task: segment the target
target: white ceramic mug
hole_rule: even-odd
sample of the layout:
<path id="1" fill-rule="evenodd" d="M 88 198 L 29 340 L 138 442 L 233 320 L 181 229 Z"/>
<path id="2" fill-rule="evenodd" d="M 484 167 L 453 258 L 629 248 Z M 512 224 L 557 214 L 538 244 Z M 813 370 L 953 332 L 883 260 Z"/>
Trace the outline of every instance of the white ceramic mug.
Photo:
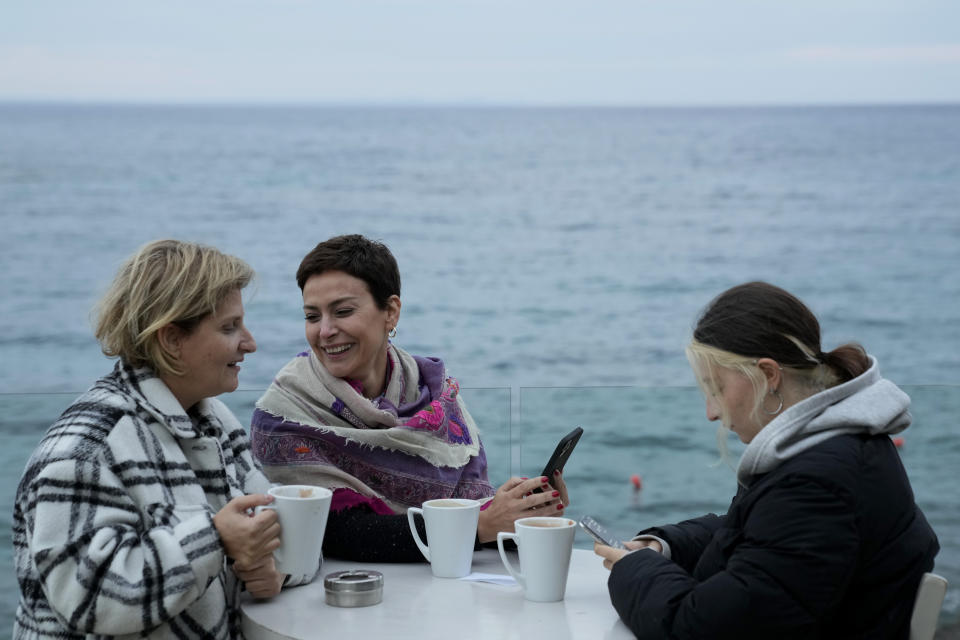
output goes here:
<path id="1" fill-rule="evenodd" d="M 421 508 L 411 507 L 407 512 L 409 525 L 415 541 L 425 558 L 430 562 L 433 575 L 442 578 L 458 578 L 468 575 L 471 570 L 480 506 L 478 501 L 466 499 L 437 499 L 424 502 Z M 414 520 L 414 513 L 419 513 L 424 517 L 429 546 L 421 539 Z"/>
<path id="2" fill-rule="evenodd" d="M 270 489 L 268 493 L 274 497 L 274 503 L 257 507 L 258 512 L 263 509 L 272 509 L 276 510 L 281 528 L 280 539 L 280 547 L 273 552 L 276 568 L 281 573 L 296 575 L 315 575 L 320 565 L 322 543 L 332 497 L 332 491 L 324 487 L 305 485 L 282 485 Z"/>
<path id="3" fill-rule="evenodd" d="M 543 602 L 561 601 L 564 596 L 576 526 L 575 521 L 562 517 L 530 517 L 515 521 L 515 533 L 498 532 L 497 542 L 502 561 L 509 572 L 523 589 L 525 598 L 532 601 Z M 504 549 L 504 539 L 513 539 L 517 545 L 521 571 L 517 571 L 512 565 Z"/>

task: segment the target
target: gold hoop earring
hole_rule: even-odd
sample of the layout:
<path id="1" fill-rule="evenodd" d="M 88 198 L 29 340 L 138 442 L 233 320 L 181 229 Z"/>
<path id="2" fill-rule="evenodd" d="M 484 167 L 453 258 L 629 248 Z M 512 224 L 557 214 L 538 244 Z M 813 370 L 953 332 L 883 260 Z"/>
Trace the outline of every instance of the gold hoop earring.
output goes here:
<path id="1" fill-rule="evenodd" d="M 770 391 L 768 395 L 773 395 L 778 398 L 779 402 L 778 406 L 773 412 L 769 411 L 764 407 L 762 407 L 765 414 L 773 416 L 779 414 L 783 408 L 784 402 L 782 395 L 775 389 Z"/>

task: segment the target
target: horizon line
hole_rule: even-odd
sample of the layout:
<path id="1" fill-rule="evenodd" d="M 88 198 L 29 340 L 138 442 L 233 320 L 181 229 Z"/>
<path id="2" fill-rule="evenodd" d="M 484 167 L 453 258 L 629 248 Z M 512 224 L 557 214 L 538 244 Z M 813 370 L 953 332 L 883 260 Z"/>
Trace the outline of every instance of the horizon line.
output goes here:
<path id="1" fill-rule="evenodd" d="M 5 98 L 0 95 L 0 106 L 75 106 L 136 107 L 267 108 L 433 108 L 482 109 L 648 109 L 694 110 L 699 109 L 781 109 L 814 108 L 937 107 L 960 107 L 960 100 L 873 100 L 844 101 L 720 102 L 657 103 L 653 102 L 569 102 L 430 100 L 417 101 L 411 100 L 257 100 L 235 99 L 210 100 L 71 98 Z"/>

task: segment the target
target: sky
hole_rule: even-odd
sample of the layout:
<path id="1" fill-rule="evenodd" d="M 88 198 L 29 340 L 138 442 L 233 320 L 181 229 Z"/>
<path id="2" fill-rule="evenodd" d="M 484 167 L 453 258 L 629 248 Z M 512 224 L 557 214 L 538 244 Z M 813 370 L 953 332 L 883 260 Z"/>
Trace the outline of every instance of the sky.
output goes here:
<path id="1" fill-rule="evenodd" d="M 0 101 L 33 100 L 159 102 L 536 104 L 540 105 L 702 105 L 960 102 L 960 3 L 956 0 L 472 0 L 261 0 L 7 0 L 0 8 Z"/>

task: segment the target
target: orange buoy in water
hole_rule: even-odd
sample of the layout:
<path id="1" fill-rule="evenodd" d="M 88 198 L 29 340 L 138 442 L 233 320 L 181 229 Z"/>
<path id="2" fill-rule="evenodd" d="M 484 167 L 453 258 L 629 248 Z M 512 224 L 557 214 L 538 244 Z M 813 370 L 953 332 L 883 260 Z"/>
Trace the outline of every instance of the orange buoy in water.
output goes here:
<path id="1" fill-rule="evenodd" d="M 631 482 L 634 488 L 634 490 L 638 492 L 642 490 L 642 481 L 641 477 L 637 474 L 633 474 L 630 479 Z"/>
<path id="2" fill-rule="evenodd" d="M 905 441 L 903 437 L 895 437 L 891 439 L 896 448 L 898 448 L 902 447 L 904 445 Z"/>

